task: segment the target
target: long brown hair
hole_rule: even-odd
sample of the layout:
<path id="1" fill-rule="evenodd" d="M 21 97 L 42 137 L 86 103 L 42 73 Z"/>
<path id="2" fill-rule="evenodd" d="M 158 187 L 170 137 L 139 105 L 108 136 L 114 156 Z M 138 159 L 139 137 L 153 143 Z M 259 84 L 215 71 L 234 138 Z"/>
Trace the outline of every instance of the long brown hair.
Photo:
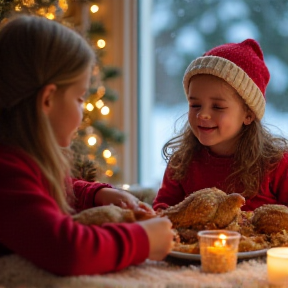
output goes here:
<path id="1" fill-rule="evenodd" d="M 235 189 L 236 185 L 242 184 L 244 188 L 242 195 L 247 198 L 253 198 L 258 192 L 263 179 L 266 174 L 274 170 L 283 156 L 284 153 L 288 151 L 288 141 L 283 137 L 277 137 L 272 135 L 267 127 L 265 127 L 257 118 L 249 125 L 243 125 L 242 130 L 239 136 L 239 140 L 234 155 L 234 162 L 232 168 L 232 173 L 227 180 L 228 185 L 226 193 L 232 193 Z M 178 135 L 169 140 L 163 147 L 162 152 L 163 157 L 168 163 L 168 168 L 172 171 L 173 179 L 180 180 L 185 177 L 189 164 L 192 160 L 195 153 L 204 146 L 198 140 L 193 133 L 187 120 Z"/>
<path id="2" fill-rule="evenodd" d="M 46 116 L 42 112 L 39 92 L 45 85 L 53 83 L 59 87 L 71 85 L 84 70 L 95 62 L 95 53 L 85 39 L 70 29 L 60 24 L 41 17 L 33 16 L 20 16 L 8 22 L 0 31 L 0 140 L 0 144 L 9 145 L 20 148 L 30 155 L 37 163 L 48 181 L 51 194 L 56 200 L 63 212 L 67 213 L 71 210 L 65 195 L 65 179 L 70 172 L 69 164 L 57 142 L 50 124 Z"/>

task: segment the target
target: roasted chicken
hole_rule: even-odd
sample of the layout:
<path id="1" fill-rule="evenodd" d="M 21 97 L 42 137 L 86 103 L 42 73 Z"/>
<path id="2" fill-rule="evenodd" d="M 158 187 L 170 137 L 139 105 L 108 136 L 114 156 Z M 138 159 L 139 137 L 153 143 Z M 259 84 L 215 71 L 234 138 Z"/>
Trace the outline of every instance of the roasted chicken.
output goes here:
<path id="1" fill-rule="evenodd" d="M 286 230 L 288 233 L 288 207 L 282 205 L 270 204 L 266 204 L 254 210 L 254 214 L 252 218 L 252 223 L 254 226 L 256 231 L 259 233 L 269 234 L 281 232 L 282 230 Z"/>
<path id="2" fill-rule="evenodd" d="M 170 207 L 162 211 L 162 215 L 168 217 L 173 224 L 173 228 L 190 228 L 195 230 L 208 229 L 223 229 L 236 220 L 241 212 L 240 207 L 245 203 L 245 199 L 239 194 L 234 193 L 228 195 L 224 192 L 214 187 L 212 188 L 208 188 L 197 191 L 191 194 L 178 204 Z"/>
<path id="3" fill-rule="evenodd" d="M 227 194 L 220 190 L 215 188 L 208 188 L 197 191 L 185 198 L 182 202 L 163 211 L 162 215 L 168 216 L 172 223 L 176 233 L 174 251 L 199 254 L 199 246 L 197 234 L 199 230 L 216 229 L 233 230 L 241 233 L 241 237 L 238 249 L 239 252 L 245 252 L 264 249 L 281 246 L 288 246 L 288 207 L 283 205 L 269 204 L 264 205 L 252 211 L 241 211 L 240 207 L 244 204 L 245 200 L 240 194 Z"/>

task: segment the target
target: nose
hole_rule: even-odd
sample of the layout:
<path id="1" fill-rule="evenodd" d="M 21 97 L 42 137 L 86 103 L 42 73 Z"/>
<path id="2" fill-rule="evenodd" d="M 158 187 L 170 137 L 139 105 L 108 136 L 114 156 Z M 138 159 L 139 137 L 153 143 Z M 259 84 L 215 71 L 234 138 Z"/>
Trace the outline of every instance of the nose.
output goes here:
<path id="1" fill-rule="evenodd" d="M 196 117 L 201 120 L 207 120 L 211 119 L 211 118 L 210 114 L 204 111 L 201 111 L 197 113 Z"/>

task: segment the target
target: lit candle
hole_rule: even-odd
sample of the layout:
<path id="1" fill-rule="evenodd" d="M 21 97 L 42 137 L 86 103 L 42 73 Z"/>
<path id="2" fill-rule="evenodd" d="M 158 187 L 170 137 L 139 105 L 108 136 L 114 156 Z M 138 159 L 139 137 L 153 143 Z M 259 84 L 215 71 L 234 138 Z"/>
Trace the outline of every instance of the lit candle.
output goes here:
<path id="1" fill-rule="evenodd" d="M 240 237 L 239 233 L 233 231 L 209 230 L 198 232 L 200 248 L 201 260 L 201 271 L 209 273 L 223 273 L 227 272 L 232 271 L 236 268 L 238 247 Z"/>
<path id="2" fill-rule="evenodd" d="M 288 247 L 278 247 L 276 248 L 272 248 L 267 251 L 267 260 L 268 278 L 269 284 L 278 285 L 284 285 L 284 287 L 288 287 Z"/>

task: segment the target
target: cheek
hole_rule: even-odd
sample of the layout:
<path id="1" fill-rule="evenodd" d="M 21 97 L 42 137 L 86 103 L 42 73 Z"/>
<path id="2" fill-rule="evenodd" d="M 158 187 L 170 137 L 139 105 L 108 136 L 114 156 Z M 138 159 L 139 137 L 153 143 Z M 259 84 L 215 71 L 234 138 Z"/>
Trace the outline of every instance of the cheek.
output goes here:
<path id="1" fill-rule="evenodd" d="M 83 110 L 84 110 L 82 105 L 79 105 L 78 108 L 78 115 L 79 121 L 81 124 L 83 117 Z"/>
<path id="2" fill-rule="evenodd" d="M 188 119 L 190 124 L 195 123 L 196 123 L 197 117 L 197 112 L 196 114 L 195 110 L 189 109 L 188 115 Z"/>

